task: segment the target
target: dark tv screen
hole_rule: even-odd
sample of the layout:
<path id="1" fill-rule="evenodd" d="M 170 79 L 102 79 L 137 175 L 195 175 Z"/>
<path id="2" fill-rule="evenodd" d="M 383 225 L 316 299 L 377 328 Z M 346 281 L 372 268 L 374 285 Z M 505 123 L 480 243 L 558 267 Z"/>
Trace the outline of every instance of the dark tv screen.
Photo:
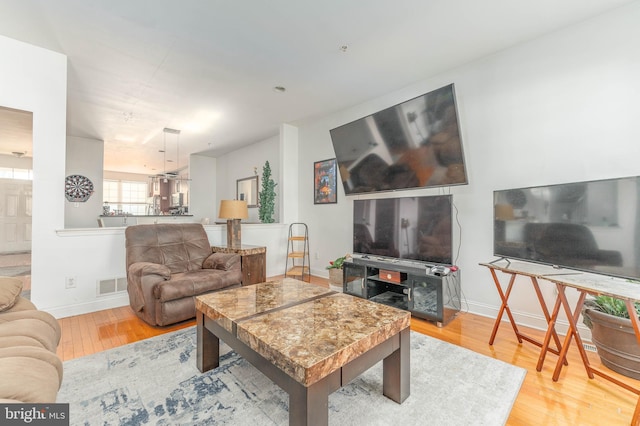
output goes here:
<path id="1" fill-rule="evenodd" d="M 452 264 L 452 196 L 448 195 L 434 196 L 408 197 L 365 200 L 354 200 L 353 252 L 356 254 L 423 261 L 429 263 Z"/>
<path id="2" fill-rule="evenodd" d="M 453 84 L 452 84 L 331 130 L 330 133 L 345 193 L 350 194 L 463 184 L 467 182 L 460 128 Z"/>
<path id="3" fill-rule="evenodd" d="M 621 178 L 494 191 L 494 255 L 507 258 L 520 259 L 608 275 L 640 279 L 640 208 L 640 177 Z"/>

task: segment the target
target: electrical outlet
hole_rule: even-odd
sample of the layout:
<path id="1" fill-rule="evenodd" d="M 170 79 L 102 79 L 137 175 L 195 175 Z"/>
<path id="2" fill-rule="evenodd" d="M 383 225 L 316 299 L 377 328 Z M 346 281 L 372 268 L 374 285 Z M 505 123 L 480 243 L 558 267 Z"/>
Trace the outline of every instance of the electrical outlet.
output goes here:
<path id="1" fill-rule="evenodd" d="M 66 277 L 65 280 L 65 288 L 68 289 L 72 288 L 76 288 L 77 280 L 78 279 L 74 276 L 70 276 L 72 277 Z"/>
<path id="2" fill-rule="evenodd" d="M 319 260 L 319 253 L 317 252 L 315 252 L 315 260 Z"/>

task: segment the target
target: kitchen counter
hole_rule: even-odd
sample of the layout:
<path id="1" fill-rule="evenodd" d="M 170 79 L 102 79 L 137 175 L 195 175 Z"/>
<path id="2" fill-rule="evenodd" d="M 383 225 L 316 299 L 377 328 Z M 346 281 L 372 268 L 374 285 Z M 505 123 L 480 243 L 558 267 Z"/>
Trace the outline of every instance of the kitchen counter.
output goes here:
<path id="1" fill-rule="evenodd" d="M 187 223 L 194 222 L 193 215 L 121 215 L 119 216 L 113 215 L 107 216 L 98 216 L 98 225 L 102 227 L 118 227 L 142 224 L 169 223 Z"/>
<path id="2" fill-rule="evenodd" d="M 103 218 L 118 217 L 120 218 L 125 217 L 136 217 L 134 218 L 143 217 L 193 217 L 193 215 L 185 214 L 181 214 L 183 215 L 100 215 L 99 217 Z"/>

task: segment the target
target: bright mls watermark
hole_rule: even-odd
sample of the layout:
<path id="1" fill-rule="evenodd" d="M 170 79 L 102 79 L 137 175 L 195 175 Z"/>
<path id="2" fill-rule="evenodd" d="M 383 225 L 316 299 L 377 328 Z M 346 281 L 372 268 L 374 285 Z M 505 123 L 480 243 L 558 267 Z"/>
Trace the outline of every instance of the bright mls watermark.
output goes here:
<path id="1" fill-rule="evenodd" d="M 0 424 L 4 426 L 25 425 L 60 426 L 69 426 L 69 403 L 39 404 L 19 403 L 17 404 L 0 404 Z"/>

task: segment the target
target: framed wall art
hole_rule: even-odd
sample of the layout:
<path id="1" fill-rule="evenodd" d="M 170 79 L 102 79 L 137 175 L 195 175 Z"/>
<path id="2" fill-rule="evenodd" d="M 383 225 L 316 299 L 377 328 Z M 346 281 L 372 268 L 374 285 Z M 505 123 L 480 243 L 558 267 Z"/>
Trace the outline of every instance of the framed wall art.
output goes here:
<path id="1" fill-rule="evenodd" d="M 337 203 L 337 162 L 335 158 L 326 160 L 314 162 L 314 204 L 328 204 Z"/>

